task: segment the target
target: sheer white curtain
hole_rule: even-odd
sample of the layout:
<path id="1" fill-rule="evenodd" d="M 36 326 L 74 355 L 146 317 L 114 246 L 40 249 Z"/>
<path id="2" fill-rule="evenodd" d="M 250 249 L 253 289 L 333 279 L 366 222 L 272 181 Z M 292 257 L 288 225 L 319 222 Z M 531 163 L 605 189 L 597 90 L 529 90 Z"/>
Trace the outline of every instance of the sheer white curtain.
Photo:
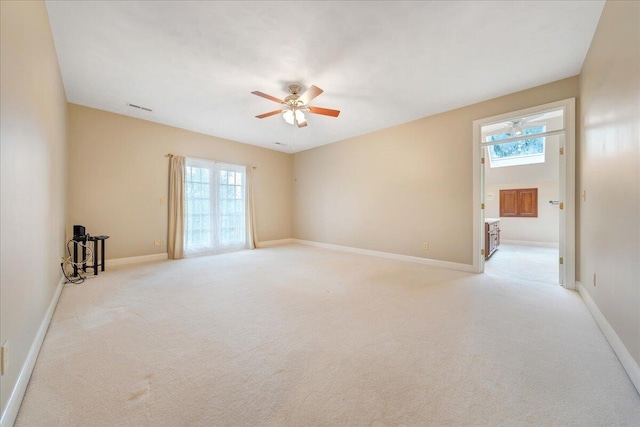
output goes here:
<path id="1" fill-rule="evenodd" d="M 185 205 L 184 244 L 186 256 L 222 252 L 252 247 L 250 209 L 248 194 L 249 190 L 246 166 L 188 158 L 187 157 L 185 169 Z"/>

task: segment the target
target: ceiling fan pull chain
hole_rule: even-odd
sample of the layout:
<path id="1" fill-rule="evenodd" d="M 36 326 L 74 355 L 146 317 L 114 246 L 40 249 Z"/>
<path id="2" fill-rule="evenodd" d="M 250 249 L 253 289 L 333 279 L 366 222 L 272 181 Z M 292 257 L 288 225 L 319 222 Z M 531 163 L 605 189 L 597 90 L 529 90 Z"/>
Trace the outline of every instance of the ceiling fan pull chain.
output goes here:
<path id="1" fill-rule="evenodd" d="M 292 127 L 292 134 L 293 132 L 292 139 L 292 151 L 295 152 L 296 150 L 296 129 L 297 125 L 295 123 Z"/>

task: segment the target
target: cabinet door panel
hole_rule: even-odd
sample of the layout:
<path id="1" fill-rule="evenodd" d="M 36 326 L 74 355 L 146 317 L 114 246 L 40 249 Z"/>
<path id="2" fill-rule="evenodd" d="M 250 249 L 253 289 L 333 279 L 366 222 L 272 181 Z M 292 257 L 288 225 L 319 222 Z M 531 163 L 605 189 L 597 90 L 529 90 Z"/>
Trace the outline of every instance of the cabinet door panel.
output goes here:
<path id="1" fill-rule="evenodd" d="M 518 190 L 518 216 L 529 217 L 538 217 L 537 187 L 532 189 L 522 189 Z"/>
<path id="2" fill-rule="evenodd" d="M 518 216 L 518 190 L 500 190 L 500 217 L 511 217 Z"/>

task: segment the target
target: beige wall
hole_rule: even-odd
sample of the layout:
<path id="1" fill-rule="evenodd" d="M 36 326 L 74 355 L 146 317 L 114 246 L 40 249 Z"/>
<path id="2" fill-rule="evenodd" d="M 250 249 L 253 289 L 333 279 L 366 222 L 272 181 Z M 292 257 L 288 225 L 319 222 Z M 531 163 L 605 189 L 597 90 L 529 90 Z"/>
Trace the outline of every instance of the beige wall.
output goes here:
<path id="1" fill-rule="evenodd" d="M 580 124 L 583 136 L 580 146 L 579 177 L 579 193 L 586 190 L 586 201 L 580 201 L 580 275 L 582 284 L 636 361 L 640 365 L 640 53 L 640 2 L 610 2 L 606 4 L 581 73 L 581 111 Z M 593 273 L 597 273 L 597 286 L 593 285 Z"/>
<path id="2" fill-rule="evenodd" d="M 528 188 L 538 188 L 538 218 L 502 218 L 500 223 L 501 239 L 528 242 L 533 242 L 558 245 L 559 241 L 559 206 L 548 204 L 548 200 L 559 200 L 559 136 L 546 137 L 545 148 L 545 163 L 495 168 L 489 168 L 488 154 L 485 166 L 485 218 L 499 218 L 500 190 L 505 189 Z"/>
<path id="3" fill-rule="evenodd" d="M 154 247 L 154 240 L 167 238 L 167 205 L 160 205 L 160 198 L 168 198 L 168 153 L 256 166 L 254 179 L 256 223 L 259 241 L 291 238 L 292 192 L 291 188 L 293 155 L 213 137 L 159 124 L 76 105 L 69 103 L 69 210 L 67 230 L 71 236 L 73 224 L 84 225 L 90 234 L 111 236 L 107 243 L 107 259 L 112 259 L 166 253 L 166 247 Z"/>
<path id="4" fill-rule="evenodd" d="M 8 371 L 0 379 L 1 407 L 4 416 L 8 400 L 16 385 L 20 372 L 24 365 L 30 348 L 62 276 L 59 265 L 63 252 L 66 194 L 66 101 L 46 9 L 44 2 L 11 2 L 1 1 L 0 6 L 1 25 L 0 46 L 1 111 L 0 156 L 1 215 L 0 290 L 0 342 L 7 342 L 8 354 Z"/>
<path id="5" fill-rule="evenodd" d="M 472 264 L 473 221 L 472 216 L 472 124 L 473 120 L 578 96 L 578 76 L 512 94 L 296 154 L 294 170 L 294 237 L 302 239 L 466 264 Z M 429 250 L 423 250 L 423 242 L 429 242 Z"/>

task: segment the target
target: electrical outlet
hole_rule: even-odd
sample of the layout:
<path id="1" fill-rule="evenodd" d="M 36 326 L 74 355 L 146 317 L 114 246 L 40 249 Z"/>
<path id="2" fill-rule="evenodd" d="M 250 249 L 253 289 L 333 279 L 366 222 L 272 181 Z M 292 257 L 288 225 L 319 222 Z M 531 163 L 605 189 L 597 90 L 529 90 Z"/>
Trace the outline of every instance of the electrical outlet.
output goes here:
<path id="1" fill-rule="evenodd" d="M 158 247 L 161 246 L 161 239 L 155 239 L 154 242 L 154 246 Z"/>
<path id="2" fill-rule="evenodd" d="M 424 250 L 428 250 L 429 248 L 429 244 L 430 243 L 427 242 L 423 243 L 423 248 Z"/>
<path id="3" fill-rule="evenodd" d="M 160 205 L 165 205 L 166 203 L 166 198 L 162 197 L 164 198 L 160 198 Z"/>
<path id="4" fill-rule="evenodd" d="M 165 239 L 161 239 L 160 242 L 160 246 L 165 246 L 166 244 L 166 243 Z"/>
<path id="5" fill-rule="evenodd" d="M 7 370 L 8 364 L 8 353 L 7 342 L 5 341 L 1 348 L 0 355 L 0 375 L 4 375 Z"/>

